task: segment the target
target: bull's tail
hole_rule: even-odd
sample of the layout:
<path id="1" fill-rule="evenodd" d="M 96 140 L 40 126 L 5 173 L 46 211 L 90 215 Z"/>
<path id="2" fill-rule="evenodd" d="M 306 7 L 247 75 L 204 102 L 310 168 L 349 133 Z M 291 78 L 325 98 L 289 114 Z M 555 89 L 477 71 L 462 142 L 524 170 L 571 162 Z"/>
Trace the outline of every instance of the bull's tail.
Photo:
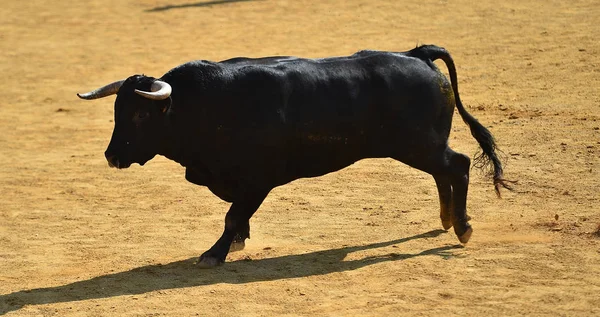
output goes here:
<path id="1" fill-rule="evenodd" d="M 477 154 L 474 159 L 474 166 L 482 169 L 489 170 L 493 178 L 496 193 L 500 198 L 500 186 L 512 190 L 508 183 L 512 183 L 514 181 L 509 181 L 503 178 L 503 169 L 502 164 L 496 152 L 497 148 L 495 140 L 492 134 L 475 118 L 465 109 L 460 99 L 458 90 L 456 69 L 452 58 L 448 52 L 443 48 L 433 45 L 422 45 L 408 52 L 408 56 L 413 56 L 421 59 L 432 65 L 435 60 L 439 59 L 443 60 L 447 67 L 450 77 L 451 84 L 454 94 L 456 106 L 460 115 L 465 123 L 469 126 L 472 135 L 480 145 L 482 152 Z"/>

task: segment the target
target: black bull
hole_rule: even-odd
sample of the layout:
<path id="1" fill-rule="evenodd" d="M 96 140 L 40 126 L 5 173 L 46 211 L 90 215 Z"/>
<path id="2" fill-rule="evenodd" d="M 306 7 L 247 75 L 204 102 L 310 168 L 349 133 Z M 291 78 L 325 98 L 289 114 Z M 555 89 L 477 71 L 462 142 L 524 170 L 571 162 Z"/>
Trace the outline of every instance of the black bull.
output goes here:
<path id="1" fill-rule="evenodd" d="M 115 94 L 115 127 L 111 141 L 105 154 L 110 166 L 127 169 L 132 163 L 143 164 L 158 154 L 175 161 L 186 167 L 186 179 L 195 184 L 206 186 L 217 196 L 232 204 L 225 218 L 224 232 L 215 244 L 200 257 L 199 263 L 207 267 L 223 263 L 229 251 L 243 248 L 245 239 L 249 237 L 249 220 L 272 189 L 299 178 L 320 176 L 343 168 L 361 159 L 390 157 L 434 176 L 439 193 L 442 226 L 446 229 L 452 227 L 461 242 L 466 244 L 472 233 L 466 212 L 470 158 L 447 147 L 455 105 L 483 152 L 476 158 L 477 166 L 491 165 L 495 188 L 507 187 L 493 136 L 463 107 L 458 94 L 456 72 L 452 58 L 445 49 L 430 44 L 405 52 L 362 51 L 350 56 L 320 59 L 303 59 L 291 57 L 236 58 L 220 62 L 194 61 L 174 68 L 159 79 L 136 75 L 79 96 L 85 99 L 94 99 Z M 441 58 L 449 69 L 450 83 L 433 62 Z"/>

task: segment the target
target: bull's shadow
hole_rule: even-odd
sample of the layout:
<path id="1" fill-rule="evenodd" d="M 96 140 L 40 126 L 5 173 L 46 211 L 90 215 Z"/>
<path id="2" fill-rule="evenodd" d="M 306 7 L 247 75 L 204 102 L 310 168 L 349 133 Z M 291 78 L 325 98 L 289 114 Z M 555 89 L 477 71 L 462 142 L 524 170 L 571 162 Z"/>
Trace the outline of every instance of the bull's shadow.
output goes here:
<path id="1" fill-rule="evenodd" d="M 204 1 L 195 3 L 191 3 L 176 5 L 168 5 L 154 8 L 146 10 L 146 12 L 156 12 L 165 11 L 173 9 L 179 9 L 195 7 L 209 7 L 214 5 L 218 5 L 239 2 L 256 1 L 258 0 L 216 0 L 212 1 Z"/>
<path id="2" fill-rule="evenodd" d="M 220 283 L 240 284 L 319 275 L 353 270 L 380 262 L 402 260 L 415 257 L 429 255 L 441 256 L 445 258 L 455 256 L 450 250 L 463 247 L 459 245 L 438 247 L 414 254 L 402 254 L 394 253 L 378 256 L 373 256 L 351 261 L 343 261 L 349 253 L 395 245 L 416 239 L 436 237 L 446 231 L 435 230 L 425 233 L 400 239 L 360 246 L 353 246 L 295 255 L 290 255 L 249 261 L 243 260 L 228 262 L 224 266 L 208 270 L 203 270 L 194 265 L 196 258 L 174 262 L 164 265 L 152 265 L 136 268 L 131 270 L 102 276 L 61 286 L 24 290 L 0 296 L 0 315 L 19 309 L 26 305 L 35 305 L 77 301 L 147 293 L 151 291 L 209 285 Z"/>

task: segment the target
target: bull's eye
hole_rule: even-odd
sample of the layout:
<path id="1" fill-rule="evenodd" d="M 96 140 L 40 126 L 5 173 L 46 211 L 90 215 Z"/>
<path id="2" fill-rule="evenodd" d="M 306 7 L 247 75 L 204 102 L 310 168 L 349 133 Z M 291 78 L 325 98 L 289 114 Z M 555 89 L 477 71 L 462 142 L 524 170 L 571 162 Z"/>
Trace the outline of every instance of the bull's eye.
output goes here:
<path id="1" fill-rule="evenodd" d="M 148 112 L 144 111 L 139 111 L 137 114 L 137 118 L 139 119 L 143 119 L 147 117 L 148 116 Z"/>

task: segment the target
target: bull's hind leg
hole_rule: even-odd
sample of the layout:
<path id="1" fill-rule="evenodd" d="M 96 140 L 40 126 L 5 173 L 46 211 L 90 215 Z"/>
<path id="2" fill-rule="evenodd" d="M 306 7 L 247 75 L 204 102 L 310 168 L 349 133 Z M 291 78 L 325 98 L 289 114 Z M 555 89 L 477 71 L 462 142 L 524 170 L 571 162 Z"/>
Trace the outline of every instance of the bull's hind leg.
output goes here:
<path id="1" fill-rule="evenodd" d="M 448 229 L 453 226 L 458 239 L 464 244 L 468 241 L 472 233 L 472 228 L 468 222 L 468 218 L 466 214 L 466 205 L 469 177 L 470 160 L 467 156 L 455 152 L 445 145 L 444 147 L 431 147 L 420 149 L 412 149 L 409 154 L 402 155 L 394 158 L 413 167 L 433 175 L 437 185 L 440 201 L 440 215 L 444 228 Z"/>
<path id="2" fill-rule="evenodd" d="M 456 235 L 462 243 L 467 243 L 471 236 L 473 230 L 468 222 L 468 217 L 466 211 L 466 207 L 469 179 L 470 159 L 465 155 L 455 152 L 448 148 L 446 152 L 447 158 L 449 165 L 449 176 L 452 186 L 452 211 L 453 217 L 452 222 Z"/>
<path id="3" fill-rule="evenodd" d="M 450 229 L 453 225 L 452 219 L 453 219 L 451 207 L 452 201 L 452 189 L 450 180 L 448 176 L 444 175 L 433 175 L 437 186 L 439 196 L 440 208 L 440 217 L 444 230 Z"/>

